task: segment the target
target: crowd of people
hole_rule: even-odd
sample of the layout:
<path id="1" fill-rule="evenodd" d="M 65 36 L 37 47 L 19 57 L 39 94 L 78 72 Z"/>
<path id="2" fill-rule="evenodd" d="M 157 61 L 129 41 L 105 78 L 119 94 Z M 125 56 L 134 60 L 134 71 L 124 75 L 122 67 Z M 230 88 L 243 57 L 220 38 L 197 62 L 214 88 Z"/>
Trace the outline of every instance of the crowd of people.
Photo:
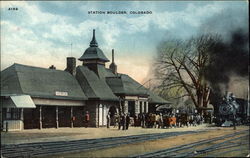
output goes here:
<path id="1" fill-rule="evenodd" d="M 204 120 L 203 116 L 197 113 L 193 114 L 183 113 L 175 113 L 177 114 L 172 113 L 168 113 L 164 114 L 160 113 L 140 113 L 133 116 L 132 115 L 131 117 L 129 113 L 124 114 L 124 113 L 120 114 L 116 113 L 112 115 L 111 114 L 109 111 L 106 117 L 107 123 L 107 128 L 110 128 L 111 123 L 114 127 L 118 127 L 119 130 L 128 130 L 129 126 L 132 126 L 146 128 L 164 128 L 181 127 L 188 126 L 186 127 L 192 126 L 196 126 L 201 124 L 205 121 Z M 84 118 L 85 122 L 85 127 L 88 127 L 90 119 L 90 117 L 88 111 L 87 111 Z"/>
<path id="2" fill-rule="evenodd" d="M 132 120 L 129 114 L 130 113 L 118 115 L 116 112 L 115 114 L 112 118 L 112 122 L 115 128 L 116 127 L 118 126 L 119 131 L 120 129 L 124 130 L 128 130 L 129 126 L 130 124 L 131 126 L 131 122 Z M 109 128 L 111 123 L 111 118 L 110 113 L 108 113 L 107 118 L 107 128 Z"/>
<path id="3" fill-rule="evenodd" d="M 114 127 L 118 127 L 118 129 L 126 130 L 131 126 L 146 128 L 166 128 L 190 126 L 196 126 L 201 124 L 205 121 L 204 120 L 203 116 L 199 114 L 189 114 L 185 113 L 179 114 L 167 114 L 157 113 L 159 114 L 153 113 L 141 113 L 137 115 L 132 116 L 131 117 L 129 113 L 120 115 L 116 113 L 111 117 L 111 113 L 107 113 L 107 128 L 109 128 L 111 123 Z"/>

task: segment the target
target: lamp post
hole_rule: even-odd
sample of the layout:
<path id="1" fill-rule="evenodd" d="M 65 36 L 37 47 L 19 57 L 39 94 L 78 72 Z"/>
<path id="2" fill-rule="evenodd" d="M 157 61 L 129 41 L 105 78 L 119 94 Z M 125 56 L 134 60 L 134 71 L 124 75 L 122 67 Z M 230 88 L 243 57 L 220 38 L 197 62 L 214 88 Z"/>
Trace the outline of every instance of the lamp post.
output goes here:
<path id="1" fill-rule="evenodd" d="M 232 104 L 233 106 L 233 124 L 234 128 L 232 129 L 236 130 L 236 108 L 234 104 Z"/>

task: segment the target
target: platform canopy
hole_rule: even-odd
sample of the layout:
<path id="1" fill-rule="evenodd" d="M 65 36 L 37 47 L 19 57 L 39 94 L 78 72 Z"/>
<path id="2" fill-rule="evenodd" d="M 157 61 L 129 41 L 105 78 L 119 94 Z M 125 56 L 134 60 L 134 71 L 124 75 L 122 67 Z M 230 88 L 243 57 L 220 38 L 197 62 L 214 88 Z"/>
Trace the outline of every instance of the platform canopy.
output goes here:
<path id="1" fill-rule="evenodd" d="M 3 102 L 3 107 L 10 108 L 36 108 L 36 107 L 33 101 L 29 95 L 12 95 L 14 96 L 10 96 L 9 95 L 10 99 L 4 99 Z"/>

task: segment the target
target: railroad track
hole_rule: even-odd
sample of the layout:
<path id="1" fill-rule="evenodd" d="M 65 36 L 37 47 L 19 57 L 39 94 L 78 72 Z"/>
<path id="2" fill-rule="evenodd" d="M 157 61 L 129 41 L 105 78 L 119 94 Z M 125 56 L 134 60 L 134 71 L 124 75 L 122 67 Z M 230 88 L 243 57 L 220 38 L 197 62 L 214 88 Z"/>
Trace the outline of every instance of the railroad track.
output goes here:
<path id="1" fill-rule="evenodd" d="M 129 157 L 193 157 L 197 156 L 202 157 L 205 153 L 206 158 L 208 156 L 222 156 L 227 153 L 230 152 L 238 151 L 240 149 L 236 149 L 244 145 L 250 144 L 249 143 L 249 130 L 244 131 L 236 132 L 235 133 L 222 136 L 210 139 L 208 139 L 192 143 L 174 147 L 156 151 L 142 154 L 140 155 L 134 155 Z M 220 153 L 214 154 L 213 152 L 219 150 L 227 150 L 225 151 Z M 207 144 L 210 143 L 215 143 L 211 145 Z M 206 147 L 201 147 L 204 146 Z"/>
<path id="2" fill-rule="evenodd" d="M 135 135 L 131 136 L 114 137 L 94 139 L 88 139 L 69 141 L 46 142 L 34 143 L 30 143 L 10 145 L 3 145 L 1 151 L 2 149 L 2 156 L 7 158 L 16 157 L 40 157 L 59 154 L 68 153 L 82 152 L 83 151 L 109 148 L 114 147 L 121 145 L 147 141 L 153 140 L 170 137 L 181 135 L 199 133 L 205 131 L 186 131 L 184 132 L 172 132 L 152 134 Z"/>
<path id="3" fill-rule="evenodd" d="M 198 150 L 194 153 L 190 152 L 186 155 L 184 156 L 194 157 L 192 156 L 206 155 L 211 156 L 213 155 L 215 151 L 227 149 L 225 150 L 227 151 L 221 152 L 216 153 L 217 156 L 222 156 L 226 153 L 239 150 L 240 149 L 234 149 L 239 147 L 241 147 L 240 148 L 245 145 L 249 144 L 249 133 L 245 133 L 240 136 L 236 136 L 236 138 L 231 138 L 227 140 L 223 140 L 222 142 L 214 144 L 215 145 L 209 145 L 211 146 L 204 147 Z"/>

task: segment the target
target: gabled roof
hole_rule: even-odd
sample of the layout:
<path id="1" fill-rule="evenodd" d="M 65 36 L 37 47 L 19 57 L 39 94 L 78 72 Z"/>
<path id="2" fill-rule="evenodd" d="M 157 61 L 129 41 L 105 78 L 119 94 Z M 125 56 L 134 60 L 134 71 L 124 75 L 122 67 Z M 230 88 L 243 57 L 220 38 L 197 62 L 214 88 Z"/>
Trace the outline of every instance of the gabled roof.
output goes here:
<path id="1" fill-rule="evenodd" d="M 106 82 L 111 89 L 113 93 L 118 94 L 125 94 L 124 88 L 123 85 L 121 78 L 122 77 L 107 77 L 106 80 Z"/>
<path id="2" fill-rule="evenodd" d="M 169 104 L 171 103 L 167 101 L 156 94 L 149 90 L 148 93 L 150 95 L 149 98 L 149 103 L 158 104 Z"/>
<path id="3" fill-rule="evenodd" d="M 115 94 L 133 95 L 144 96 L 148 96 L 147 94 L 147 90 L 143 89 L 140 88 L 140 85 L 137 85 L 134 80 L 127 75 L 122 74 L 118 74 L 118 76 L 116 77 L 107 77 L 106 80 L 107 83 Z"/>
<path id="4" fill-rule="evenodd" d="M 111 69 L 105 68 L 105 70 L 106 76 L 104 77 L 114 77 L 118 75 L 116 74 L 114 74 Z"/>
<path id="5" fill-rule="evenodd" d="M 118 76 L 116 77 L 107 77 L 106 80 L 107 83 L 115 94 L 135 95 L 142 96 L 148 96 L 149 100 L 149 103 L 160 104 L 167 104 L 168 102 L 162 98 L 155 94 L 133 79 L 129 76 L 124 74 L 118 74 Z"/>
<path id="6" fill-rule="evenodd" d="M 87 100 L 87 98 L 81 89 L 76 79 L 68 72 L 59 70 L 42 68 L 18 64 L 14 64 L 1 72 L 1 95 L 8 94 L 27 94 L 34 97 L 52 98 L 59 99 L 82 100 Z M 68 94 L 63 96 L 56 95 L 56 92 L 65 92 Z"/>
<path id="7" fill-rule="evenodd" d="M 78 66 L 76 70 L 76 78 L 82 89 L 88 98 L 91 99 L 110 100 L 118 101 L 119 100 L 118 97 L 115 96 L 110 88 L 105 81 L 97 76 L 94 72 L 90 70 L 85 66 Z"/>
<path id="8" fill-rule="evenodd" d="M 168 102 L 164 99 L 159 96 L 148 89 L 146 88 L 142 85 L 127 75 L 121 75 L 125 77 L 123 78 L 128 78 L 126 79 L 128 82 L 132 82 L 135 87 L 138 87 L 136 88 L 143 92 L 146 92 L 147 95 L 149 95 L 149 103 L 160 104 L 166 104 L 170 103 Z"/>
<path id="9" fill-rule="evenodd" d="M 99 78 L 105 80 L 106 77 L 114 77 L 117 76 L 113 73 L 112 72 L 112 71 L 106 68 L 105 67 L 105 66 L 98 64 L 97 67 L 97 71 Z"/>

